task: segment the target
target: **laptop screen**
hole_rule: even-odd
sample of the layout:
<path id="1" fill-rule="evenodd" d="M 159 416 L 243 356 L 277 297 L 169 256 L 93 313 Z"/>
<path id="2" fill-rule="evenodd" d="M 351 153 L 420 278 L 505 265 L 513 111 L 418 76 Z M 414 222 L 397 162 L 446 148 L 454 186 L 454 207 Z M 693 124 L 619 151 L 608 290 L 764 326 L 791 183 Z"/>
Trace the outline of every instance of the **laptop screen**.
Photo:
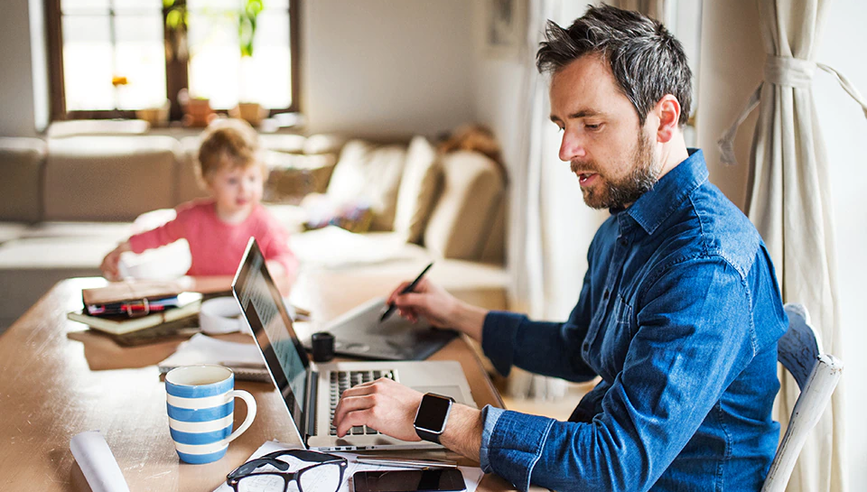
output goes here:
<path id="1" fill-rule="evenodd" d="M 281 296 L 269 274 L 263 257 L 255 239 L 251 238 L 232 285 L 232 290 L 262 352 L 274 380 L 296 424 L 304 425 L 304 409 L 309 361 L 302 345 L 292 327 L 291 319 L 286 310 Z M 299 434 L 305 431 L 299 428 Z"/>

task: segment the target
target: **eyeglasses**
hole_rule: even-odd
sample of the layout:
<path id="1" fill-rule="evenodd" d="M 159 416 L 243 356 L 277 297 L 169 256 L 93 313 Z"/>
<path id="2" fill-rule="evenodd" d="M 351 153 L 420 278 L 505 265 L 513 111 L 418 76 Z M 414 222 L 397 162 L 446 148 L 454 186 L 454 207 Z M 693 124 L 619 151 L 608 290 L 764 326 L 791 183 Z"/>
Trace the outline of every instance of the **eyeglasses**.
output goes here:
<path id="1" fill-rule="evenodd" d="M 263 491 L 287 492 L 292 481 L 296 481 L 299 492 L 337 492 L 342 482 L 347 463 L 346 458 L 326 453 L 294 449 L 276 451 L 246 462 L 227 475 L 227 483 L 236 492 Z M 295 471 L 288 471 L 292 463 L 286 460 L 293 459 L 310 464 Z"/>

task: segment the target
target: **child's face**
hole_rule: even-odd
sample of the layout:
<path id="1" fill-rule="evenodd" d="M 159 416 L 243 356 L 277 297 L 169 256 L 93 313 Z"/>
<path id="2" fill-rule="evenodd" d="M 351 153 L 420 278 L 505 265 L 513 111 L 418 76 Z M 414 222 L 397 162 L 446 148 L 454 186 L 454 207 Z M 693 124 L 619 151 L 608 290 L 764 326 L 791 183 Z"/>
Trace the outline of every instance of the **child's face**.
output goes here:
<path id="1" fill-rule="evenodd" d="M 225 167 L 216 172 L 208 182 L 208 188 L 216 203 L 217 212 L 224 217 L 248 213 L 261 201 L 263 194 L 263 171 L 257 164 L 243 168 L 237 167 L 231 168 Z"/>

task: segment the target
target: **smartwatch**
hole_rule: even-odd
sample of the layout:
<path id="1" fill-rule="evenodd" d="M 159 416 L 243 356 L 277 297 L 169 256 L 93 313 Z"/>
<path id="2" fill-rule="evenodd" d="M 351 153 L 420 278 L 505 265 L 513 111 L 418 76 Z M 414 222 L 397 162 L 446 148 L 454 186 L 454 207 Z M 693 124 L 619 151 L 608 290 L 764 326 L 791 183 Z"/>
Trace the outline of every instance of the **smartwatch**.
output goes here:
<path id="1" fill-rule="evenodd" d="M 432 393 L 427 393 L 423 397 L 416 414 L 413 425 L 417 434 L 421 439 L 439 444 L 441 435 L 445 429 L 451 408 L 455 400 L 453 398 Z"/>

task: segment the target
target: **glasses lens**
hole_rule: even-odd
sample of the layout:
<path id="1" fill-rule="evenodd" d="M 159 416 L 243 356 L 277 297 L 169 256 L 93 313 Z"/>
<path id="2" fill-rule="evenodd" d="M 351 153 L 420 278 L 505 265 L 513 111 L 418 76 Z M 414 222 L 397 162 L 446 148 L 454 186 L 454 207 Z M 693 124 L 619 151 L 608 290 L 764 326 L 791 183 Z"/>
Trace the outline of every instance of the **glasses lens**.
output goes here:
<path id="1" fill-rule="evenodd" d="M 338 490 L 341 478 L 340 474 L 341 470 L 339 464 L 322 464 L 305 470 L 298 478 L 300 484 L 300 488 L 305 492 L 334 492 Z"/>
<path id="2" fill-rule="evenodd" d="M 242 478 L 238 483 L 238 492 L 283 492 L 285 483 L 283 477 L 278 475 L 264 474 L 262 475 L 252 475 Z"/>

